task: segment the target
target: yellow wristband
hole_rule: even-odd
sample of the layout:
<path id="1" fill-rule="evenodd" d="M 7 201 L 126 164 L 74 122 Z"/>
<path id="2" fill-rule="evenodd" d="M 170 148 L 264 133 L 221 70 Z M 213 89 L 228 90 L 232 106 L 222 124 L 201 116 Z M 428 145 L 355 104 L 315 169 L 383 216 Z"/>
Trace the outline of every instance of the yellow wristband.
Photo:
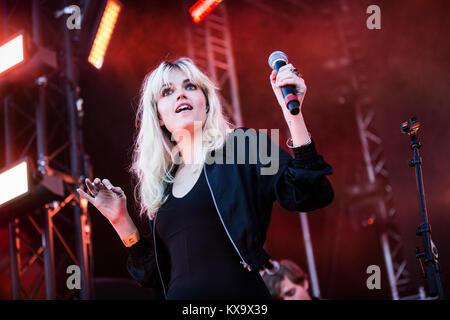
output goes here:
<path id="1" fill-rule="evenodd" d="M 136 232 L 135 232 L 129 236 L 123 239 L 121 239 L 124 244 L 126 247 L 130 247 L 139 241 L 140 237 L 139 232 L 137 229 Z"/>

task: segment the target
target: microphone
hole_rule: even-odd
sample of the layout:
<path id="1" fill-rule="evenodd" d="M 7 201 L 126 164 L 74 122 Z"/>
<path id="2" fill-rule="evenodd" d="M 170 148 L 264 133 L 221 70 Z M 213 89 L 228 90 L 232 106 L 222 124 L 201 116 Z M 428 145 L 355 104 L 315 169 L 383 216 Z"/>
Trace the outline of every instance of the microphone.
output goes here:
<path id="1" fill-rule="evenodd" d="M 280 87 L 287 107 L 291 114 L 295 115 L 299 113 L 300 109 L 299 110 L 300 103 L 296 94 L 296 89 L 294 85 L 287 85 Z M 286 54 L 280 51 L 274 51 L 269 57 L 268 62 L 269 66 L 274 69 L 278 72 L 280 68 L 288 63 L 288 58 Z"/>

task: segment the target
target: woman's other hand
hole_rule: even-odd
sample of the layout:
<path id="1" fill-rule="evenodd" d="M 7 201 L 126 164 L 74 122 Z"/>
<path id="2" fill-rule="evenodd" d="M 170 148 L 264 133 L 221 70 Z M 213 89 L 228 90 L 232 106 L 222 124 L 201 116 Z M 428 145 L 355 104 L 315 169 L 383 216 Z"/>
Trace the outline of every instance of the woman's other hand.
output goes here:
<path id="1" fill-rule="evenodd" d="M 90 195 L 79 188 L 77 190 L 80 195 L 86 199 L 93 205 L 114 225 L 115 225 L 126 219 L 128 214 L 125 194 L 121 188 L 117 186 L 113 186 L 109 180 L 107 179 L 100 180 L 99 178 L 95 178 L 93 182 L 86 178 L 85 181 L 90 194 Z"/>

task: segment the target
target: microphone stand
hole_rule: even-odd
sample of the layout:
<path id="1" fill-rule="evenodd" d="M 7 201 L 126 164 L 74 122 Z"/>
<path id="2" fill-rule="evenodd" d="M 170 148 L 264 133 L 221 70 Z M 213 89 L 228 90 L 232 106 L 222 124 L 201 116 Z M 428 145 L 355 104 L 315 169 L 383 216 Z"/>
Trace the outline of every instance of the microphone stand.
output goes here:
<path id="1" fill-rule="evenodd" d="M 419 201 L 421 217 L 421 223 L 416 230 L 417 236 L 422 236 L 424 245 L 424 251 L 417 247 L 415 250 L 417 260 L 418 259 L 424 278 L 428 279 L 429 296 L 434 297 L 438 295 L 440 300 L 445 300 L 444 296 L 443 289 L 440 277 L 440 269 L 438 261 L 438 250 L 431 238 L 431 227 L 428 221 L 428 216 L 426 207 L 422 176 L 422 161 L 419 155 L 419 150 L 421 146 L 418 139 L 417 132 L 420 126 L 420 122 L 414 117 L 401 123 L 401 132 L 410 136 L 411 138 L 411 142 L 410 146 L 414 153 L 414 158 L 409 160 L 409 167 L 415 167 L 415 171 L 419 196 Z M 423 261 L 425 265 L 425 269 L 424 271 Z"/>

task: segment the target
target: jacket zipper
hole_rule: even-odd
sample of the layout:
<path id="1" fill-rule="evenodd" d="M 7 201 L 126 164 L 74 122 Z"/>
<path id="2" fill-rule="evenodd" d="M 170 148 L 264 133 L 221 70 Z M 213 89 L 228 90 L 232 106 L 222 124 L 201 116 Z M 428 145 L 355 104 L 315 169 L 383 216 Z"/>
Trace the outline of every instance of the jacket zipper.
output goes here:
<path id="1" fill-rule="evenodd" d="M 203 165 L 203 168 L 208 186 L 212 196 L 215 207 L 220 219 L 223 226 L 225 230 L 228 237 L 233 245 L 233 246 L 237 252 L 241 260 L 240 262 L 243 266 L 245 268 L 250 271 L 251 271 L 249 264 L 245 262 L 245 261 L 242 256 L 237 247 L 233 241 L 226 227 L 219 210 L 217 204 L 211 187 L 209 181 L 207 174 L 205 165 Z"/>
<path id="2" fill-rule="evenodd" d="M 153 224 L 153 231 L 154 247 L 156 262 L 157 267 L 159 276 L 161 281 L 164 293 L 165 298 L 167 301 L 167 296 L 165 287 L 164 283 L 159 267 L 157 254 L 156 243 L 156 237 L 155 233 L 157 213 L 156 215 Z"/>

